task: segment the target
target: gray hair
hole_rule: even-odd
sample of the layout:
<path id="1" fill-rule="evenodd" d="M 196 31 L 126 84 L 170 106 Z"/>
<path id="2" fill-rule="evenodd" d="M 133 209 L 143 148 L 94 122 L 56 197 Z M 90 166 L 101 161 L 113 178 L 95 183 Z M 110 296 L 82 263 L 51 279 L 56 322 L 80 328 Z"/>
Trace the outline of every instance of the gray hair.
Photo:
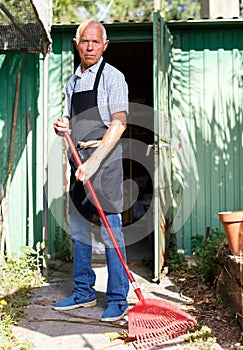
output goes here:
<path id="1" fill-rule="evenodd" d="M 105 27 L 99 22 L 91 19 L 92 20 L 86 20 L 80 24 L 78 28 L 77 27 L 76 36 L 76 42 L 79 43 L 80 38 L 80 34 L 83 30 L 86 27 L 91 23 L 96 25 L 100 27 L 102 31 L 102 36 L 104 43 L 107 39 L 107 35 Z"/>

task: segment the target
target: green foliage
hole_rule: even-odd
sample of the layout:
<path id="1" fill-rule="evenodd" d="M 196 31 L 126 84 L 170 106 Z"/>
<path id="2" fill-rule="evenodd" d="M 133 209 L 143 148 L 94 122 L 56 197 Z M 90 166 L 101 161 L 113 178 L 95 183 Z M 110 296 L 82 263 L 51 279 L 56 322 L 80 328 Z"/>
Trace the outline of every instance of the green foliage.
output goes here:
<path id="1" fill-rule="evenodd" d="M 55 23 L 59 22 L 64 23 L 79 22 L 80 20 L 78 14 L 78 7 L 80 6 L 80 2 L 79 1 L 67 0 L 53 0 L 53 22 Z"/>
<path id="2" fill-rule="evenodd" d="M 45 254 L 44 252 L 47 246 L 47 241 L 42 241 L 44 242 L 38 242 L 36 245 L 36 250 L 28 246 L 25 246 L 21 247 L 21 250 L 24 255 L 30 259 L 35 262 L 35 266 L 38 273 L 42 272 L 41 271 L 42 265 L 45 269 L 46 265 L 46 261 L 50 259 L 50 255 L 49 254 Z"/>
<path id="3" fill-rule="evenodd" d="M 236 313 L 232 308 L 228 307 L 226 310 L 228 314 L 229 314 L 231 318 L 235 320 L 236 318 Z"/>
<path id="4" fill-rule="evenodd" d="M 152 15 L 154 8 L 154 1 L 152 0 L 133 0 L 129 2 L 129 6 L 127 6 L 127 1 L 123 0 L 115 0 L 109 13 L 106 19 L 106 20 L 110 21 L 114 21 L 118 19 L 120 20 L 118 21 L 135 21 L 152 20 Z"/>
<path id="5" fill-rule="evenodd" d="M 0 318 L 1 322 L 0 327 L 0 350 L 11 350 L 15 349 L 26 350 L 32 350 L 34 345 L 30 342 L 24 341 L 22 341 L 17 337 L 13 334 L 12 329 L 13 325 L 16 324 L 16 320 L 15 316 L 10 313 L 11 308 L 9 307 L 4 309 L 4 308 L 0 306 Z"/>
<path id="6" fill-rule="evenodd" d="M 209 282 L 213 282 L 213 277 L 212 272 L 214 265 L 216 259 L 217 249 L 223 242 L 225 238 L 224 233 L 217 229 L 211 229 L 210 235 L 207 245 L 202 235 L 197 234 L 192 237 L 192 247 L 193 255 L 195 256 L 195 260 L 197 264 L 197 271 L 204 277 L 205 281 Z"/>
<path id="7" fill-rule="evenodd" d="M 12 258 L 5 258 L 4 262 L 0 265 L 0 273 L 1 277 L 0 282 L 0 297 L 2 295 L 11 294 L 16 291 L 23 288 L 29 288 L 41 282 L 43 278 L 42 277 L 38 268 L 37 262 L 35 257 L 26 253 L 22 253 L 22 255 L 18 256 L 14 253 Z"/>
<path id="8" fill-rule="evenodd" d="M 187 20 L 188 18 L 199 19 L 200 17 L 200 0 L 169 0 L 165 1 L 162 1 L 162 16 L 163 16 L 165 20 Z"/>
<path id="9" fill-rule="evenodd" d="M 1 276 L 0 283 L 0 349 L 3 350 L 19 349 L 24 350 L 28 350 L 33 349 L 33 344 L 28 342 L 23 342 L 14 335 L 12 331 L 12 325 L 17 323 L 17 319 L 23 312 L 25 306 L 29 303 L 30 297 L 30 288 L 36 286 L 43 284 L 43 278 L 40 272 L 40 263 L 39 261 L 46 258 L 45 254 L 41 254 L 41 251 L 45 249 L 46 245 L 46 241 L 42 243 L 37 243 L 36 250 L 30 247 L 22 247 L 22 253 L 19 257 L 15 254 L 10 258 L 5 258 L 0 267 L 0 274 Z"/>
<path id="10" fill-rule="evenodd" d="M 169 251 L 168 256 L 168 264 L 169 268 L 173 270 L 174 271 L 181 271 L 183 263 L 185 262 L 185 260 L 184 256 L 176 251 Z"/>
<path id="11" fill-rule="evenodd" d="M 168 249 L 167 264 L 169 268 L 170 269 L 175 272 L 181 272 L 183 265 L 185 261 L 184 255 L 177 251 L 176 246 L 176 241 L 175 236 L 173 233 L 170 238 L 169 247 Z"/>
<path id="12" fill-rule="evenodd" d="M 196 329 L 193 333 L 190 333 L 186 339 L 189 343 L 196 343 L 197 345 L 196 349 L 208 350 L 212 349 L 212 346 L 216 343 L 217 339 L 215 337 L 211 337 L 211 330 L 210 328 L 206 326 L 202 326 L 200 329 Z M 188 349 L 190 348 L 189 346 Z"/>
<path id="13" fill-rule="evenodd" d="M 154 260 L 153 256 L 149 255 L 148 255 L 144 257 L 143 256 L 142 261 L 143 265 L 151 268 L 153 267 L 153 260 Z"/>
<path id="14" fill-rule="evenodd" d="M 57 0 L 53 0 L 53 22 L 69 23 L 75 21 L 80 22 L 84 19 L 93 18 L 100 21 L 111 22 L 118 20 L 121 22 L 126 21 L 137 21 L 152 20 L 152 17 L 154 9 L 154 0 L 130 0 L 128 5 L 127 0 L 115 0 L 112 2 L 111 0 L 89 1 Z M 161 13 L 165 20 L 173 20 L 177 19 L 179 20 L 191 18 L 200 18 L 200 0 L 162 0 Z"/>
<path id="15" fill-rule="evenodd" d="M 29 23 L 34 22 L 36 21 L 36 17 L 31 4 L 30 1 L 26 0 L 2 0 L 1 3 L 5 6 L 7 10 L 11 12 L 11 13 L 15 18 L 18 21 L 22 23 Z M 0 10 L 0 23 L 6 24 L 10 24 L 11 23 L 10 19 L 6 16 L 2 10 Z"/>
<path id="16" fill-rule="evenodd" d="M 68 233 L 64 231 L 63 231 L 62 236 L 61 238 L 60 231 L 60 227 L 57 227 L 56 229 L 55 236 L 54 245 L 56 253 L 57 258 L 62 259 L 60 260 L 66 261 L 68 262 L 73 260 L 72 244 Z"/>
<path id="17" fill-rule="evenodd" d="M 216 299 L 214 303 L 215 305 L 215 307 L 222 307 L 222 306 L 224 303 L 221 295 L 219 294 L 217 294 L 216 297 Z"/>

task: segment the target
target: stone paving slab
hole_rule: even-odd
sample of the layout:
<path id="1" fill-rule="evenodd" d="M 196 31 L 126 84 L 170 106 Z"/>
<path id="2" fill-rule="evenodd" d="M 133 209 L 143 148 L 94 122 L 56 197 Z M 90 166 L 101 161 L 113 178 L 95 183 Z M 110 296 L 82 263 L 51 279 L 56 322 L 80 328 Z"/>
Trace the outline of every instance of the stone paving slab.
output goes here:
<path id="1" fill-rule="evenodd" d="M 18 326 L 14 326 L 14 331 L 22 338 L 31 342 L 34 344 L 34 349 L 41 350 L 73 350 L 80 349 L 103 350 L 107 349 L 122 350 L 134 350 L 135 348 L 131 342 L 125 344 L 123 340 L 119 340 L 111 341 L 106 333 L 118 333 L 127 330 L 127 320 L 116 322 L 118 323 L 106 323 L 99 321 L 103 312 L 106 307 L 105 294 L 107 275 L 107 270 L 105 265 L 101 260 L 94 264 L 94 268 L 97 278 L 96 282 L 97 300 L 97 306 L 90 308 L 83 308 L 62 312 L 52 310 L 51 306 L 54 301 L 63 299 L 72 293 L 72 263 L 60 263 L 57 270 L 51 270 L 49 275 L 50 281 L 43 286 L 33 289 L 31 303 L 26 309 L 25 313 L 19 321 Z M 164 299 L 173 303 L 185 311 L 187 307 L 188 300 L 182 298 L 176 290 L 173 284 L 166 275 L 159 285 L 151 282 L 151 271 L 140 264 L 132 263 L 129 266 L 145 298 Z M 160 347 L 160 349 L 183 349 L 180 338 Z M 131 307 L 139 301 L 131 287 L 130 289 L 128 300 Z"/>

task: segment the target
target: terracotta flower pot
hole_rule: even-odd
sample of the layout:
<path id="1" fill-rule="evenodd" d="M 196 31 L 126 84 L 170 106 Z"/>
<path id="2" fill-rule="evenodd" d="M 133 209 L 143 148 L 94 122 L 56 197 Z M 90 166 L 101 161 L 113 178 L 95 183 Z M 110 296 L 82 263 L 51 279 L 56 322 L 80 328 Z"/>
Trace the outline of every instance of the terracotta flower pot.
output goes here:
<path id="1" fill-rule="evenodd" d="M 234 211 L 222 212 L 218 213 L 219 219 L 222 222 L 224 230 L 228 240 L 229 244 L 231 250 L 234 255 L 242 255 L 243 253 L 243 210 L 236 210 L 238 211 Z"/>

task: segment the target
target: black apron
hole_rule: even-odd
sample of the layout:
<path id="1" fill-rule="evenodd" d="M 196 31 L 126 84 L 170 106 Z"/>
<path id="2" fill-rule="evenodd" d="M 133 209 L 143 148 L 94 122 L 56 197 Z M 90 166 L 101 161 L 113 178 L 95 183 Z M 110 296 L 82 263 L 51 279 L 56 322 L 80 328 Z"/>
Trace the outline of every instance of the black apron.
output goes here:
<path id="1" fill-rule="evenodd" d="M 108 129 L 102 120 L 99 112 L 97 99 L 98 87 L 102 71 L 105 65 L 105 61 L 103 60 L 97 73 L 94 85 L 92 90 L 73 93 L 71 103 L 71 114 L 70 118 L 71 137 L 81 158 L 83 164 L 97 148 L 93 147 L 82 149 L 78 147 L 78 141 L 101 140 Z M 90 179 L 96 193 L 101 203 L 103 210 L 107 213 L 118 213 L 122 212 L 123 200 L 122 186 L 123 182 L 122 151 L 122 147 L 120 141 L 101 164 L 99 169 Z M 87 212 L 96 211 L 86 187 L 84 186 L 82 182 L 76 181 L 75 174 L 77 167 L 72 156 L 68 153 L 71 167 L 70 188 L 70 196 L 72 203 L 84 217 Z"/>

